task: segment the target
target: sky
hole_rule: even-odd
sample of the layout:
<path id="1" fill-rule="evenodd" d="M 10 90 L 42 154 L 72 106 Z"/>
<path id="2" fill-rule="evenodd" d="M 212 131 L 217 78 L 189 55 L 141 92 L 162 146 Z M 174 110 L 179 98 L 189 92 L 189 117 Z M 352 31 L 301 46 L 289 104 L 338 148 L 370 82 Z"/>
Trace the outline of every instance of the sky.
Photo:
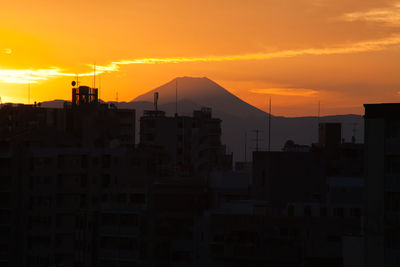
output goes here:
<path id="1" fill-rule="evenodd" d="M 0 96 L 3 103 L 8 102 L 28 103 L 71 98 L 71 82 L 78 73 L 81 85 L 93 86 L 93 66 L 96 65 L 96 87 L 100 87 L 100 98 L 107 101 L 115 101 L 118 93 L 118 101 L 128 101 L 177 77 L 185 76 L 208 77 L 247 102 L 266 111 L 268 98 L 272 98 L 274 116 L 317 116 L 319 102 L 321 115 L 340 114 L 363 114 L 363 103 L 400 102 L 400 1 L 376 0 L 195 0 L 148 0 L 144 1 L 130 0 L 98 1 L 1 0 L 0 5 Z"/>

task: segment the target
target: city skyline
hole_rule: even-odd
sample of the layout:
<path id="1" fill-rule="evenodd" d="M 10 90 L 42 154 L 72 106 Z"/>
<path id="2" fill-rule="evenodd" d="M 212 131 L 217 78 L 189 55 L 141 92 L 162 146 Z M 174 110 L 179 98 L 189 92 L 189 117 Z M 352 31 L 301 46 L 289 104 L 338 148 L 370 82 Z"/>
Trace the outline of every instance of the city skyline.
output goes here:
<path id="1" fill-rule="evenodd" d="M 161 85 L 176 77 L 186 76 L 207 77 L 215 81 L 245 101 L 263 110 L 267 111 L 267 97 L 273 96 L 274 114 L 285 116 L 308 116 L 317 114 L 318 102 L 321 101 L 321 115 L 336 114 L 363 114 L 362 103 L 396 102 L 399 96 L 400 86 L 397 76 L 400 37 L 396 32 L 400 24 L 400 7 L 398 1 L 363 1 L 362 5 L 357 1 L 280 1 L 271 0 L 248 3 L 241 1 L 201 1 L 182 2 L 178 1 L 149 1 L 145 3 L 123 1 L 94 3 L 90 1 L 61 3 L 40 0 L 34 4 L 5 2 L 0 12 L 2 42 L 0 49 L 0 94 L 3 102 L 28 102 L 27 90 L 30 82 L 31 93 L 30 102 L 70 98 L 70 82 L 78 72 L 83 85 L 93 86 L 93 65 L 97 73 L 96 85 L 101 84 L 101 98 L 107 101 L 114 101 L 118 90 L 119 101 L 128 101 Z"/>

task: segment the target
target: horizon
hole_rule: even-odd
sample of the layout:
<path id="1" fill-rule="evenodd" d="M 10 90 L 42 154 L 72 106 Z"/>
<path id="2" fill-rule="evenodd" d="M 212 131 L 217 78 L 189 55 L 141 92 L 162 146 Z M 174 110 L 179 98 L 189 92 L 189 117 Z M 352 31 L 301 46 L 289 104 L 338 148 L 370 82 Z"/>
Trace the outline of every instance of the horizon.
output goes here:
<path id="1" fill-rule="evenodd" d="M 130 103 L 134 104 L 135 103 L 144 102 L 152 104 L 152 101 L 144 100 L 136 100 L 140 97 L 150 93 L 158 88 L 169 84 L 177 79 L 183 79 L 187 78 L 192 79 L 201 79 L 205 78 L 219 85 L 219 84 L 212 80 L 207 77 L 198 77 L 182 76 L 180 77 L 176 77 L 168 82 L 163 84 L 156 88 L 147 91 L 137 96 L 130 100 L 124 101 L 110 100 L 106 100 L 99 98 L 99 101 L 105 103 L 124 103 L 128 104 Z M 292 118 L 311 117 L 316 117 L 320 116 L 317 114 L 313 114 L 301 116 L 282 115 L 271 112 L 274 117 Z M 70 99 L 52 99 L 46 100 L 39 102 L 31 101 L 30 105 L 42 103 L 48 103 L 60 101 L 69 102 L 72 100 Z M 221 87 L 225 90 L 231 94 L 237 97 L 244 102 L 249 105 L 256 108 L 264 113 L 268 114 L 268 111 L 267 111 L 255 106 L 229 91 L 228 89 Z M 324 114 L 319 117 L 343 116 L 350 115 L 357 115 L 362 116 L 362 113 L 356 114 L 358 113 L 344 113 L 342 114 Z M 11 104 L 15 105 L 24 104 L 29 104 L 22 102 L 4 102 L 3 100 L 2 104 Z M 178 103 L 189 99 L 183 98 L 178 101 Z M 165 102 L 164 105 L 167 105 L 173 102 Z M 81 86 L 87 86 L 86 84 Z M 364 103 L 365 105 L 370 103 Z M 373 104 L 379 104 L 378 102 Z"/>
<path id="2" fill-rule="evenodd" d="M 119 99 L 126 102 L 178 76 L 208 77 L 238 97 L 263 111 L 267 111 L 267 97 L 272 96 L 274 100 L 274 114 L 287 117 L 314 116 L 321 101 L 321 115 L 346 114 L 363 114 L 363 103 L 399 102 L 400 82 L 397 77 L 400 37 L 397 32 L 400 25 L 400 6 L 398 1 L 386 0 L 352 1 L 305 0 L 297 1 L 265 0 L 248 3 L 240 1 L 193 1 L 182 3 L 176 0 L 167 3 L 155 0 L 144 3 L 135 1 L 114 1 L 112 5 L 106 2 L 96 3 L 92 1 L 63 3 L 44 0 L 34 3 L 5 1 L 0 12 L 2 42 L 0 46 L 0 96 L 3 102 L 28 103 L 28 87 L 30 87 L 30 103 L 69 98 L 70 83 L 77 73 L 82 83 L 92 87 L 94 70 L 96 69 L 96 86 L 101 85 L 103 101 L 114 101 L 118 90 Z M 71 20 L 71 15 L 84 20 Z"/>

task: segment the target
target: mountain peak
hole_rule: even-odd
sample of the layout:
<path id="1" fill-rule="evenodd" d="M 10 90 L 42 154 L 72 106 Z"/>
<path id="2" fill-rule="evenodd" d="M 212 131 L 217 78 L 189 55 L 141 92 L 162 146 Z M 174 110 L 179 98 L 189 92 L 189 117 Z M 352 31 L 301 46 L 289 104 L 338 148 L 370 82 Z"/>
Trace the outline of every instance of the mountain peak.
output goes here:
<path id="1" fill-rule="evenodd" d="M 176 99 L 176 90 L 177 88 L 178 102 L 185 100 L 195 103 L 198 106 L 210 107 L 214 110 L 222 110 L 231 115 L 240 117 L 255 116 L 264 116 L 265 113 L 240 99 L 218 84 L 207 77 L 177 77 L 167 83 L 144 94 L 139 96 L 133 100 L 133 102 L 142 101 L 152 102 L 154 98 L 154 93 L 159 92 L 159 105 L 163 105 L 175 103 Z"/>

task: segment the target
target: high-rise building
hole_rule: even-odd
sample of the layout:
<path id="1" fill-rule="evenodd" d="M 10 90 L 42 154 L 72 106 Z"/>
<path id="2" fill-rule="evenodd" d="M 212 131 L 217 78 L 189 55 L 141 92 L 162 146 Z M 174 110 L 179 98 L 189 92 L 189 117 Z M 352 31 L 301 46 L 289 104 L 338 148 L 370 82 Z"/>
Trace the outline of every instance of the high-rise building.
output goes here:
<path id="1" fill-rule="evenodd" d="M 400 104 L 365 104 L 365 179 L 366 185 L 365 208 L 365 260 L 366 266 L 400 266 Z"/>

